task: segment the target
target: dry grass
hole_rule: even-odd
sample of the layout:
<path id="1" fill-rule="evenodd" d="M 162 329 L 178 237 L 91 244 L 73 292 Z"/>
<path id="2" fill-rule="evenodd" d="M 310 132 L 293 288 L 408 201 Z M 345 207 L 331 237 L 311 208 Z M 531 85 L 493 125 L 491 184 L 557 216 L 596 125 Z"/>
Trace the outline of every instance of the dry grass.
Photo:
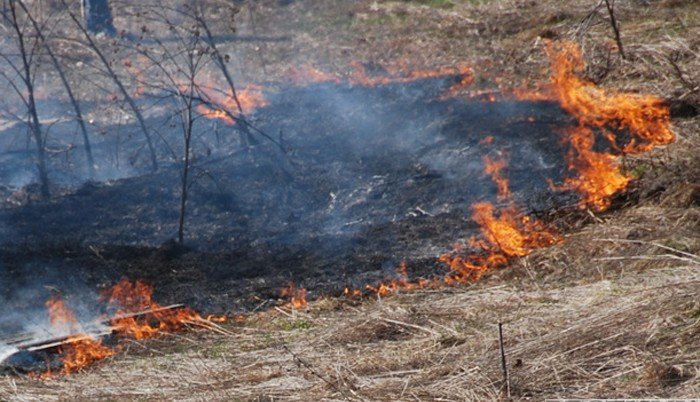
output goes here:
<path id="1" fill-rule="evenodd" d="M 510 368 L 513 399 L 553 397 L 635 396 L 690 397 L 700 392 L 699 364 L 700 348 L 700 264 L 679 264 L 672 267 L 625 274 L 612 279 L 557 289 L 522 290 L 510 285 L 479 285 L 472 288 L 414 293 L 353 306 L 338 300 L 320 300 L 303 312 L 273 310 L 251 318 L 244 326 L 231 326 L 234 336 L 195 332 L 128 346 L 129 350 L 76 376 L 44 382 L 6 376 L 0 392 L 1 399 L 38 400 L 69 398 L 73 400 L 115 399 L 182 400 L 321 400 L 436 400 L 494 400 L 503 397 L 496 323 L 505 322 L 505 342 Z"/>
<path id="2" fill-rule="evenodd" d="M 491 400 L 504 398 L 498 349 L 497 322 L 504 322 L 513 399 L 556 397 L 695 397 L 700 393 L 700 123 L 698 118 L 674 120 L 679 141 L 663 150 L 625 162 L 638 181 L 624 208 L 598 215 L 579 211 L 561 219 L 567 234 L 566 243 L 536 253 L 470 287 L 418 292 L 356 305 L 338 300 L 318 300 L 306 312 L 273 310 L 253 316 L 243 325 L 229 325 L 234 337 L 194 331 L 144 343 L 128 343 L 122 353 L 77 375 L 45 382 L 15 377 L 0 378 L 0 400 L 440 400 Z M 698 105 L 700 79 L 700 11 L 691 0 L 660 1 L 641 8 L 636 2 L 618 2 L 627 61 L 611 50 L 612 33 L 602 10 L 586 21 L 595 2 L 510 0 L 495 2 L 479 1 L 425 2 L 297 2 L 280 13 L 271 2 L 256 2 L 257 32 L 290 34 L 291 42 L 235 45 L 242 65 L 251 80 L 280 78 L 289 66 L 309 61 L 341 71 L 351 60 L 384 61 L 407 58 L 419 65 L 451 64 L 468 59 L 477 67 L 477 85 L 484 88 L 513 85 L 540 75 L 547 62 L 540 51 L 541 36 L 576 39 L 582 44 L 591 63 L 588 74 L 603 86 L 650 92 Z M 239 22 L 244 33 L 252 30 L 248 17 Z"/>

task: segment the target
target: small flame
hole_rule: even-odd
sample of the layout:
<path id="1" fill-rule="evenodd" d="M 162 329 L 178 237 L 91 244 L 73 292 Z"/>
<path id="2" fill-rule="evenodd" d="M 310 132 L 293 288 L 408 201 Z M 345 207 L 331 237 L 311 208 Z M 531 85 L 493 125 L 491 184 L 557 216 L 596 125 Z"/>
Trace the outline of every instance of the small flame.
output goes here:
<path id="1" fill-rule="evenodd" d="M 197 106 L 197 111 L 207 118 L 220 120 L 229 125 L 235 124 L 235 120 L 231 116 L 237 116 L 239 112 L 238 104 L 230 91 L 225 92 L 215 89 L 217 86 L 203 84 L 198 86 L 199 90 L 203 92 L 205 96 L 211 103 L 211 105 L 201 104 Z M 244 115 L 250 114 L 257 109 L 268 106 L 269 102 L 264 94 L 264 87 L 254 84 L 250 84 L 236 91 L 236 96 Z"/>
<path id="2" fill-rule="evenodd" d="M 114 355 L 115 351 L 104 345 L 100 340 L 94 340 L 86 336 L 79 336 L 68 338 L 69 343 L 61 349 L 63 356 L 63 374 L 67 375 L 71 373 L 78 372 L 87 366 L 94 362 Z"/>
<path id="3" fill-rule="evenodd" d="M 509 180 L 502 175 L 502 171 L 506 166 L 506 162 L 504 159 L 494 160 L 487 155 L 483 157 L 484 166 L 485 164 L 484 172 L 492 177 L 492 181 L 498 186 L 498 200 L 502 201 L 507 199 L 512 196 L 509 187 Z"/>
<path id="4" fill-rule="evenodd" d="M 75 332 L 80 330 L 80 326 L 76 317 L 72 310 L 65 304 L 64 300 L 57 295 L 53 295 L 45 304 L 47 310 L 51 327 L 56 331 L 62 333 L 68 333 Z"/>
<path id="5" fill-rule="evenodd" d="M 189 308 L 167 309 L 152 300 L 153 287 L 140 281 L 131 282 L 123 279 L 113 287 L 105 297 L 108 307 L 115 311 L 115 318 L 110 323 L 118 332 L 139 340 L 153 337 L 161 333 L 181 330 L 187 323 L 202 320 L 201 316 Z M 153 312 L 147 315 L 134 317 L 128 315 L 149 310 Z"/>
<path id="6" fill-rule="evenodd" d="M 472 83 L 474 79 L 473 70 L 468 65 L 446 66 L 428 69 L 415 68 L 405 61 L 395 62 L 381 66 L 382 74 L 377 75 L 369 74 L 362 63 L 354 61 L 350 63 L 352 70 L 346 79 L 349 84 L 370 87 L 399 83 L 408 83 L 423 79 L 454 77 L 456 82 L 447 89 L 443 97 L 454 97 L 458 92 Z M 298 85 L 302 84 L 327 82 L 342 83 L 343 81 L 339 76 L 323 71 L 309 64 L 297 68 L 293 67 L 288 70 L 288 76 L 291 81 Z"/>
<path id="7" fill-rule="evenodd" d="M 115 317 L 109 320 L 110 327 L 117 335 L 138 339 L 150 338 L 158 335 L 183 329 L 189 323 L 207 321 L 213 323 L 226 323 L 227 317 L 210 315 L 205 319 L 189 308 L 170 308 L 162 306 L 152 299 L 153 287 L 140 281 L 133 282 L 123 279 L 102 296 L 109 310 L 114 311 Z M 93 339 L 90 335 L 82 333 L 83 329 L 72 311 L 60 297 L 54 295 L 46 303 L 51 324 L 54 329 L 63 333 L 76 333 L 65 341 L 60 350 L 63 366 L 62 373 L 66 375 L 79 371 L 93 362 L 114 355 L 116 351 L 106 346 L 98 339 Z M 53 373 L 49 370 L 38 377 L 43 379 L 51 377 Z"/>
<path id="8" fill-rule="evenodd" d="M 337 76 L 319 69 L 310 64 L 306 64 L 298 68 L 293 66 L 289 69 L 287 74 L 289 78 L 294 84 L 299 85 L 313 83 L 331 82 L 340 83 L 341 81 Z"/>
<path id="9" fill-rule="evenodd" d="M 307 305 L 307 290 L 304 288 L 297 288 L 293 282 L 290 282 L 287 286 L 280 291 L 280 297 L 288 301 L 287 305 L 291 306 L 292 308 L 299 309 L 305 308 Z"/>
<path id="10" fill-rule="evenodd" d="M 485 155 L 484 159 L 484 172 L 490 175 L 492 180 L 498 187 L 498 199 L 502 201 L 509 201 L 507 206 L 497 211 L 495 205 L 485 201 L 472 204 L 472 218 L 480 227 L 481 237 L 471 237 L 467 243 L 476 252 L 464 253 L 465 245 L 455 245 L 453 253 L 443 255 L 438 259 L 449 266 L 451 271 L 444 279 L 447 284 L 463 283 L 478 280 L 486 272 L 506 266 L 511 259 L 526 256 L 536 249 L 546 247 L 561 242 L 560 236 L 545 227 L 543 223 L 524 214 L 513 201 L 508 180 L 501 175 L 501 171 L 507 166 L 505 158 L 495 161 Z"/>

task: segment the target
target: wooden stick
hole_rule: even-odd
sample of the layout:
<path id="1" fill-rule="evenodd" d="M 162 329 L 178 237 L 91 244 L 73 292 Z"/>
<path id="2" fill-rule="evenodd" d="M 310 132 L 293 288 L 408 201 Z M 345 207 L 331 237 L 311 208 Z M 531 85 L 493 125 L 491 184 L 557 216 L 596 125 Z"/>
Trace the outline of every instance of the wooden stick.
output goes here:
<path id="1" fill-rule="evenodd" d="M 12 345 L 21 350 L 34 351 L 53 348 L 70 342 L 71 339 L 75 340 L 76 337 L 86 337 L 84 338 L 104 336 L 113 332 L 116 328 L 110 325 L 111 322 L 122 319 L 131 318 L 158 313 L 160 312 L 185 307 L 181 303 L 171 305 L 118 316 L 105 319 L 95 325 L 91 324 L 86 327 L 82 328 L 82 331 L 65 335 L 52 337 L 48 339 L 37 339 L 33 338 L 29 335 L 20 336 L 14 339 L 6 340 L 4 343 Z"/>
<path id="2" fill-rule="evenodd" d="M 511 398 L 511 391 L 509 377 L 507 368 L 505 352 L 503 338 L 503 325 L 500 321 L 498 324 L 499 336 L 499 342 L 501 357 L 501 362 L 507 398 Z"/>
<path id="3" fill-rule="evenodd" d="M 605 0 L 606 7 L 608 11 L 610 18 L 611 24 L 615 35 L 615 39 L 618 47 L 619 52 L 622 58 L 622 59 L 626 59 L 620 35 L 619 28 L 617 21 L 614 14 L 614 0 L 610 1 L 611 0 Z"/>

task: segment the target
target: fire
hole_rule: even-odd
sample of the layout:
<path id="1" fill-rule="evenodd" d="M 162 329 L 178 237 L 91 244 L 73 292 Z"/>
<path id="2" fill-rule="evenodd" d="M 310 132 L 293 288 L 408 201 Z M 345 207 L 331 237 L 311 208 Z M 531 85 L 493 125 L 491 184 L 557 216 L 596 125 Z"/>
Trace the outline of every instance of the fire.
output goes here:
<path id="1" fill-rule="evenodd" d="M 501 172 L 506 166 L 505 160 L 493 160 L 488 155 L 484 155 L 483 160 L 485 166 L 484 173 L 490 175 L 493 181 L 498 186 L 498 199 L 502 201 L 509 198 L 512 195 L 509 188 L 509 180 L 503 176 Z"/>
<path id="2" fill-rule="evenodd" d="M 104 346 L 100 340 L 94 340 L 86 336 L 79 335 L 68 339 L 68 344 L 62 348 L 63 360 L 63 374 L 67 375 L 81 370 L 85 367 L 96 361 L 101 360 L 114 355 L 114 351 L 108 347 Z"/>
<path id="3" fill-rule="evenodd" d="M 115 311 L 115 317 L 109 322 L 118 333 L 137 339 L 151 338 L 161 333 L 180 330 L 188 323 L 203 320 L 201 316 L 189 308 L 165 309 L 152 299 L 153 287 L 140 281 L 133 282 L 123 279 L 112 288 L 105 298 L 109 308 Z M 130 315 L 145 311 L 152 311 L 147 315 L 134 317 Z"/>
<path id="4" fill-rule="evenodd" d="M 235 99 L 231 91 L 223 92 L 217 89 L 218 86 L 206 85 L 199 85 L 198 89 L 204 93 L 204 97 L 211 102 L 211 105 L 201 104 L 197 106 L 198 112 L 208 118 L 221 120 L 229 125 L 235 124 L 235 118 L 239 113 L 239 104 L 243 114 L 246 115 L 251 113 L 257 109 L 268 106 L 269 102 L 264 94 L 264 89 L 261 85 L 250 84 L 237 90 Z M 237 97 L 238 103 L 236 101 Z"/>
<path id="5" fill-rule="evenodd" d="M 290 282 L 287 286 L 280 291 L 280 297 L 289 301 L 287 304 L 293 308 L 298 309 L 306 308 L 307 304 L 307 290 L 304 288 L 297 288 L 293 282 Z"/>
<path id="6" fill-rule="evenodd" d="M 288 71 L 287 75 L 293 83 L 299 85 L 303 84 L 329 82 L 340 83 L 341 81 L 337 76 L 319 69 L 310 64 L 306 64 L 299 68 L 291 67 Z"/>
<path id="7" fill-rule="evenodd" d="M 670 129 L 670 116 L 668 107 L 664 105 L 663 100 L 656 96 L 610 91 L 600 88 L 578 76 L 584 65 L 580 49 L 571 41 L 557 44 L 551 43 L 546 49 L 552 63 L 552 85 L 555 95 L 563 107 L 578 119 L 580 124 L 602 130 L 608 136 L 615 137 L 611 130 L 620 131 L 628 130 L 633 137 L 623 150 L 627 153 L 634 153 L 647 151 L 657 145 L 670 144 L 676 137 Z"/>
<path id="8" fill-rule="evenodd" d="M 351 66 L 353 70 L 349 77 L 349 81 L 354 84 L 371 87 L 396 83 L 407 83 L 416 81 L 421 79 L 438 78 L 452 76 L 460 78 L 450 89 L 449 92 L 455 92 L 473 82 L 473 73 L 470 67 L 465 65 L 451 66 L 444 66 L 431 69 L 415 69 L 407 63 L 403 61 L 393 63 L 381 66 L 386 73 L 381 75 L 372 75 L 368 74 L 364 65 L 358 62 L 352 62 Z"/>
<path id="9" fill-rule="evenodd" d="M 58 295 L 53 295 L 45 304 L 47 310 L 51 327 L 56 331 L 60 333 L 68 333 L 77 331 L 80 327 L 77 318 L 73 312 Z"/>
<path id="10" fill-rule="evenodd" d="M 675 136 L 671 130 L 669 109 L 660 97 L 602 89 L 578 76 L 585 66 L 580 49 L 572 42 L 548 43 L 546 50 L 551 62 L 551 81 L 549 86 L 539 91 L 515 91 L 519 99 L 556 101 L 577 120 L 577 126 L 567 130 L 565 140 L 572 146 L 567 155 L 568 169 L 576 175 L 565 179 L 563 185 L 555 188 L 561 190 L 574 190 L 582 194 L 581 207 L 591 207 L 596 210 L 604 210 L 609 207 L 611 197 L 628 186 L 630 178 L 621 171 L 617 156 L 611 153 L 594 150 L 598 134 L 607 140 L 616 153 L 633 154 L 648 151 L 656 146 L 674 142 Z M 622 146 L 618 142 L 618 133 L 626 133 L 632 138 Z"/>
<path id="11" fill-rule="evenodd" d="M 484 172 L 491 176 L 492 181 L 498 186 L 498 199 L 502 201 L 509 201 L 507 206 L 498 210 L 492 203 L 484 201 L 472 205 L 472 219 L 480 226 L 481 238 L 474 237 L 470 238 L 467 243 L 474 252 L 465 254 L 465 245 L 456 245 L 453 253 L 443 255 L 438 259 L 449 266 L 451 271 L 444 279 L 447 284 L 463 283 L 477 280 L 486 272 L 506 266 L 511 259 L 526 256 L 536 249 L 550 246 L 562 240 L 557 234 L 545 227 L 543 223 L 524 214 L 512 200 L 512 194 L 509 188 L 509 181 L 502 176 L 501 172 L 507 165 L 505 159 L 495 161 L 484 155 Z"/>
<path id="12" fill-rule="evenodd" d="M 183 329 L 187 324 L 196 324 L 211 329 L 216 329 L 215 323 L 227 322 L 227 317 L 210 315 L 205 319 L 191 309 L 179 306 L 163 306 L 153 301 L 153 287 L 140 281 L 131 282 L 125 279 L 118 283 L 102 296 L 107 305 L 107 309 L 115 315 L 102 323 L 118 336 L 139 339 L 143 339 Z M 87 365 L 115 354 L 115 349 L 105 346 L 100 339 L 94 339 L 88 334 L 82 333 L 83 329 L 72 310 L 57 295 L 46 301 L 50 322 L 53 328 L 64 333 L 74 333 L 61 344 L 59 351 L 62 355 L 62 374 L 68 374 L 79 371 Z M 52 374 L 49 370 L 39 378 L 50 378 Z"/>
<path id="13" fill-rule="evenodd" d="M 63 346 L 59 349 L 62 356 L 63 367 L 62 372 L 68 374 L 79 371 L 88 365 L 93 362 L 113 355 L 114 351 L 103 345 L 100 340 L 92 340 L 89 336 L 82 334 L 72 336 L 66 340 Z M 46 303 L 50 324 L 53 329 L 62 333 L 72 333 L 83 331 L 74 313 L 59 296 L 53 295 Z M 50 378 L 52 374 L 50 371 L 40 378 Z"/>
<path id="14" fill-rule="evenodd" d="M 402 261 L 396 271 L 398 279 L 396 279 L 381 283 L 376 286 L 366 285 L 365 289 L 379 296 L 385 296 L 396 292 L 400 290 L 410 290 L 424 288 L 429 285 L 430 281 L 423 279 L 419 279 L 415 281 L 410 281 L 408 275 L 406 262 Z"/>
<path id="15" fill-rule="evenodd" d="M 473 70 L 468 65 L 444 66 L 431 69 L 423 69 L 415 68 L 404 61 L 381 65 L 382 73 L 377 75 L 368 73 L 364 65 L 358 62 L 350 62 L 352 70 L 346 79 L 349 84 L 370 87 L 399 83 L 408 83 L 423 79 L 455 77 L 455 83 L 447 89 L 444 97 L 451 97 L 456 95 L 459 91 L 472 83 L 474 79 Z M 323 71 L 307 63 L 300 68 L 291 67 L 288 71 L 288 76 L 291 81 L 296 84 L 320 83 L 325 82 L 341 83 L 344 81 L 336 75 Z"/>

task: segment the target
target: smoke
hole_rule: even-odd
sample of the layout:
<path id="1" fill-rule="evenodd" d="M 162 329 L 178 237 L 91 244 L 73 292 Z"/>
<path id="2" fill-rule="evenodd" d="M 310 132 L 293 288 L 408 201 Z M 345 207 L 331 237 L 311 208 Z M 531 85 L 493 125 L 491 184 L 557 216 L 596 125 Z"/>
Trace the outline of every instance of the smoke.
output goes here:
<path id="1" fill-rule="evenodd" d="M 19 351 L 20 350 L 15 347 L 11 346 L 0 343 L 0 364 L 1 364 L 7 359 Z"/>
<path id="2" fill-rule="evenodd" d="M 102 312 L 96 307 L 99 296 L 95 292 L 92 284 L 88 285 L 77 275 L 66 275 L 60 268 L 49 266 L 41 268 L 35 266 L 25 268 L 23 273 L 9 272 L 0 265 L 0 288 L 2 292 L 0 299 L 0 339 L 19 334 L 33 340 L 40 340 L 60 336 L 69 335 L 71 331 L 67 328 L 52 326 L 46 304 L 51 297 L 57 297 L 65 301 L 66 305 L 72 310 L 79 324 L 95 323 Z"/>

